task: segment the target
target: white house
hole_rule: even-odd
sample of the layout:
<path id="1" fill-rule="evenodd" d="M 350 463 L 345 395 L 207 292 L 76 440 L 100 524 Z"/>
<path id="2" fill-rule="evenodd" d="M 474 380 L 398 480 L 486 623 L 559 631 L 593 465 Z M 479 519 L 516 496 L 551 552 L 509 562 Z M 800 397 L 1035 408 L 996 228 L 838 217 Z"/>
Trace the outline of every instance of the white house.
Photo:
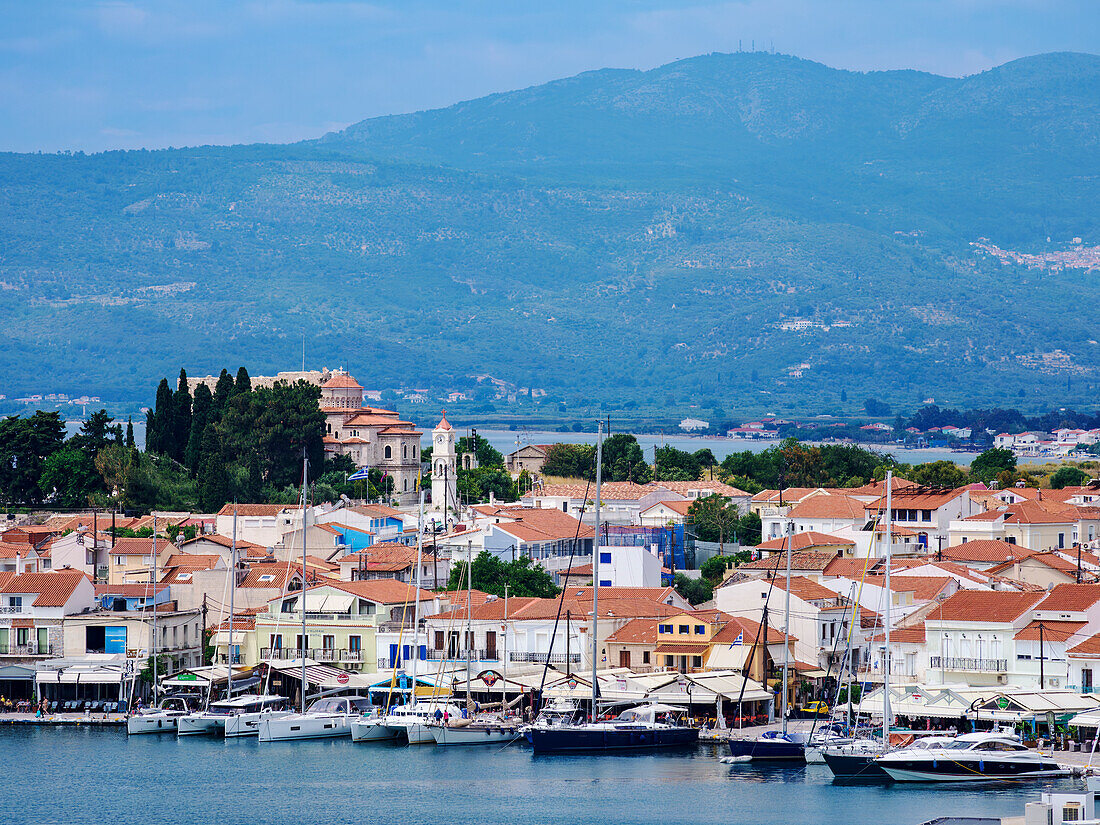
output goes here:
<path id="1" fill-rule="evenodd" d="M 28 658 L 62 655 L 62 623 L 65 617 L 93 609 L 95 605 L 95 589 L 91 581 L 84 573 L 74 570 L 60 570 L 10 576 L 0 589 L 0 655 Z"/>

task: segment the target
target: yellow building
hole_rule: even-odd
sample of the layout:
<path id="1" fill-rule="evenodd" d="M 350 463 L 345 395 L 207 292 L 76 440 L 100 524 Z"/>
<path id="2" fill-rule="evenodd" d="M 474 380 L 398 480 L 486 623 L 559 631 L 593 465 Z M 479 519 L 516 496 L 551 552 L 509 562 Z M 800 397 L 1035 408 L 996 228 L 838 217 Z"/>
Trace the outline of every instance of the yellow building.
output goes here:
<path id="1" fill-rule="evenodd" d="M 154 538 L 118 538 L 108 552 L 108 584 L 115 585 L 141 583 L 150 583 L 153 573 L 154 542 L 157 559 L 158 578 L 167 560 L 177 549 L 166 537 Z"/>

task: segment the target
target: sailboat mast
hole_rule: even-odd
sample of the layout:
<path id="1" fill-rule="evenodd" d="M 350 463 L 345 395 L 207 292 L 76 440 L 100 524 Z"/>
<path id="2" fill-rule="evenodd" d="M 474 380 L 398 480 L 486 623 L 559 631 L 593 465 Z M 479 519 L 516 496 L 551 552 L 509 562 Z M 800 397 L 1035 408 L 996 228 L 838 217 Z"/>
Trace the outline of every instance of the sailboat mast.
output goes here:
<path id="1" fill-rule="evenodd" d="M 301 696 L 300 707 L 301 713 L 305 714 L 305 707 L 307 687 L 306 662 L 306 656 L 308 649 L 308 640 L 306 618 L 306 587 L 307 523 L 308 495 L 308 458 L 303 447 L 302 523 L 302 583 L 301 587 L 302 595 L 301 599 L 302 621 L 301 648 L 300 652 L 302 656 L 301 681 Z"/>
<path id="2" fill-rule="evenodd" d="M 233 532 L 231 546 L 230 573 L 230 607 L 229 636 L 227 664 L 227 699 L 232 698 L 233 669 L 234 609 L 234 596 L 236 584 L 236 566 L 237 562 L 236 551 L 237 523 L 237 508 L 235 504 L 233 514 Z"/>
<path id="3" fill-rule="evenodd" d="M 592 707 L 592 721 L 596 720 L 598 705 L 598 690 L 597 677 L 598 655 L 598 620 L 599 562 L 602 473 L 602 420 L 598 424 L 596 458 L 596 491 L 595 514 L 595 534 L 593 548 L 593 600 L 592 631 L 592 667 L 591 671 Z"/>
<path id="4" fill-rule="evenodd" d="M 782 730 L 786 734 L 788 721 L 787 716 L 789 682 L 788 677 L 789 672 L 790 608 L 791 562 L 791 523 L 788 519 L 786 526 L 786 586 L 784 634 L 784 647 L 782 704 Z"/>
<path id="5" fill-rule="evenodd" d="M 154 707 L 156 705 L 157 697 L 158 674 L 157 651 L 157 615 L 156 594 L 157 572 L 157 530 L 156 517 L 154 513 L 153 518 L 152 549 L 152 579 L 150 585 L 153 603 L 152 648 L 152 695 Z"/>
<path id="6" fill-rule="evenodd" d="M 892 593 L 890 587 L 890 578 L 892 539 L 892 471 L 888 471 L 886 477 L 887 490 L 886 495 L 886 516 L 885 533 L 886 547 L 885 558 L 886 562 L 884 583 L 886 603 L 884 613 L 885 639 L 885 646 L 883 703 L 883 734 L 884 750 L 889 748 L 889 730 L 891 725 L 890 686 L 891 655 L 890 650 L 891 610 Z"/>
<path id="7" fill-rule="evenodd" d="M 424 489 L 420 489 L 419 493 L 418 512 L 418 529 L 414 603 L 414 619 L 412 651 L 410 705 L 415 709 L 416 701 L 417 662 L 419 654 L 418 644 L 420 588 L 422 583 L 421 576 L 422 551 L 423 545 Z M 470 582 L 468 577 L 467 583 L 469 591 Z"/>
<path id="8" fill-rule="evenodd" d="M 471 589 L 468 585 L 467 592 L 467 602 L 466 609 L 467 617 L 466 640 L 466 699 L 467 709 L 471 708 L 470 682 L 471 660 L 471 648 L 473 640 L 471 622 Z"/>
<path id="9" fill-rule="evenodd" d="M 502 677 L 502 700 L 501 711 L 502 717 L 506 715 L 507 707 L 507 700 L 506 696 L 507 688 L 508 637 L 508 600 L 509 596 L 507 582 L 504 588 L 504 613 L 503 636 Z"/>

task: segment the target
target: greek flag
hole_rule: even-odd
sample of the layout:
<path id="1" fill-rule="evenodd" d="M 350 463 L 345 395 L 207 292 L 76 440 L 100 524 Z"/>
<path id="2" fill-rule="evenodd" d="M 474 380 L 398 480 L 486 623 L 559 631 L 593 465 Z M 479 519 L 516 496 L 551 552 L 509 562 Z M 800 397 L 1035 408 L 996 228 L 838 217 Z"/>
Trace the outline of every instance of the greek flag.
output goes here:
<path id="1" fill-rule="evenodd" d="M 348 477 L 348 481 L 369 480 L 369 467 L 363 467 Z"/>
<path id="2" fill-rule="evenodd" d="M 736 646 L 743 646 L 743 630 L 737 636 L 731 645 L 731 647 Z"/>

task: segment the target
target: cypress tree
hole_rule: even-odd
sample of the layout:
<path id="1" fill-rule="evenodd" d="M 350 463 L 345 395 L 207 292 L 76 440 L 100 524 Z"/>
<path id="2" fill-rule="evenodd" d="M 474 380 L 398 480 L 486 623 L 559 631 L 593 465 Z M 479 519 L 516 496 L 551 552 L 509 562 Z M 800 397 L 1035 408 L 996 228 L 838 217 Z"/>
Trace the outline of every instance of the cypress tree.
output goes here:
<path id="1" fill-rule="evenodd" d="M 184 459 L 184 453 L 190 436 L 192 415 L 192 402 L 185 370 L 181 368 L 179 378 L 178 387 L 173 400 L 174 412 L 172 424 L 172 442 L 170 454 L 172 458 L 182 463 Z"/>
<path id="2" fill-rule="evenodd" d="M 213 421 L 219 419 L 221 414 L 224 410 L 228 399 L 233 393 L 235 387 L 233 379 L 228 373 L 224 367 L 216 384 L 213 396 L 212 413 L 211 413 Z"/>
<path id="3" fill-rule="evenodd" d="M 154 410 L 149 420 L 146 448 L 148 452 L 171 455 L 172 450 L 172 440 L 175 417 L 173 395 L 166 378 L 162 378 L 157 390 Z"/>
<path id="4" fill-rule="evenodd" d="M 203 458 L 202 469 L 199 478 L 199 504 L 203 512 L 210 513 L 217 512 L 228 501 L 230 480 L 221 453 L 219 439 L 213 426 L 207 426 L 201 442 L 201 451 Z"/>
<path id="5" fill-rule="evenodd" d="M 241 366 L 238 371 L 235 383 L 235 394 L 245 394 L 251 392 L 251 383 L 249 375 L 245 367 Z"/>
<path id="6" fill-rule="evenodd" d="M 201 384 L 196 387 L 193 400 L 191 427 L 184 456 L 184 464 L 190 468 L 193 476 L 197 475 L 203 461 L 202 446 L 202 440 L 209 423 L 210 414 L 213 403 L 213 396 L 208 386 Z"/>
<path id="7" fill-rule="evenodd" d="M 132 449 L 136 446 L 135 445 L 134 431 L 133 426 L 132 417 L 128 417 L 125 439 L 125 447 Z"/>

